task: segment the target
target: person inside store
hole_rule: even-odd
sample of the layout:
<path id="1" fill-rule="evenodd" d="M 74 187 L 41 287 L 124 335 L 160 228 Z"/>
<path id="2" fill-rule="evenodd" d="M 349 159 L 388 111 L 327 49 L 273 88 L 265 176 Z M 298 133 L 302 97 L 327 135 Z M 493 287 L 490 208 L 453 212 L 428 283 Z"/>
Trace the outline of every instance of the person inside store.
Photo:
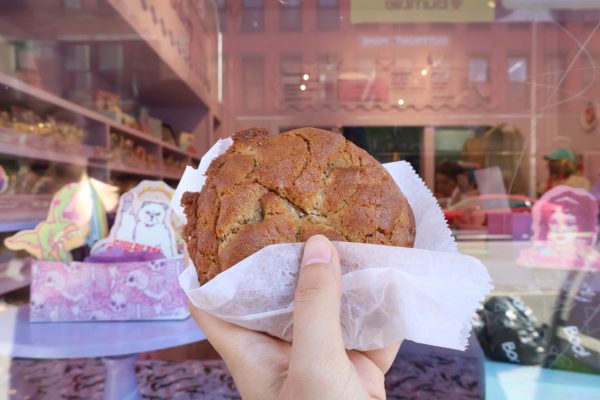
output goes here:
<path id="1" fill-rule="evenodd" d="M 576 166 L 576 159 L 574 153 L 568 149 L 564 148 L 560 148 L 552 153 L 544 157 L 547 162 L 549 176 L 547 181 L 538 189 L 539 195 L 545 193 L 555 187 L 561 185 L 588 190 L 590 189 L 591 185 L 590 181 L 585 177 L 578 174 Z"/>
<path id="2" fill-rule="evenodd" d="M 523 157 L 525 150 L 525 143 L 523 135 L 520 130 L 516 126 L 509 124 L 503 123 L 490 128 L 483 136 L 481 145 L 482 157 L 482 168 L 491 168 L 496 167 L 500 169 L 505 190 L 508 195 L 526 195 L 528 191 L 527 176 L 528 166 L 526 157 Z"/>
<path id="3" fill-rule="evenodd" d="M 452 161 L 444 161 L 436 167 L 435 176 L 435 194 L 442 208 L 449 208 L 467 197 L 477 195 L 477 190 L 473 172 L 466 169 L 459 163 Z"/>
<path id="4" fill-rule="evenodd" d="M 390 368 L 400 347 L 400 341 L 383 349 L 368 351 L 345 350 L 340 321 L 341 293 L 341 271 L 339 257 L 335 247 L 325 236 L 317 235 L 309 238 L 304 247 L 295 294 L 293 316 L 293 340 L 291 344 L 263 333 L 252 331 L 219 319 L 190 305 L 192 315 L 212 345 L 219 353 L 227 365 L 243 399 L 385 399 L 384 375 Z"/>

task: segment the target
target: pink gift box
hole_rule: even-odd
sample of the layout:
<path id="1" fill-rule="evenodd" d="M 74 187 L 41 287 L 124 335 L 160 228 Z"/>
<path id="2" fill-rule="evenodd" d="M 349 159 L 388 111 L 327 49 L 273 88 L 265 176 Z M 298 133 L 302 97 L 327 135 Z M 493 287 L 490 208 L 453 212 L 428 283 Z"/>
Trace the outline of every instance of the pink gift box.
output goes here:
<path id="1" fill-rule="evenodd" d="M 184 319 L 189 316 L 186 297 L 178 283 L 178 275 L 184 268 L 183 257 L 177 257 L 150 261 L 118 263 L 62 262 L 55 262 L 36 260 L 32 262 L 32 277 L 30 307 L 30 321 L 35 322 L 58 321 L 85 321 L 94 320 L 107 321 Z"/>
<path id="2" fill-rule="evenodd" d="M 532 232 L 531 227 L 532 217 L 530 213 L 497 212 L 487 214 L 488 221 L 487 222 L 487 230 L 489 234 L 510 234 L 513 240 L 527 240 L 531 238 Z"/>

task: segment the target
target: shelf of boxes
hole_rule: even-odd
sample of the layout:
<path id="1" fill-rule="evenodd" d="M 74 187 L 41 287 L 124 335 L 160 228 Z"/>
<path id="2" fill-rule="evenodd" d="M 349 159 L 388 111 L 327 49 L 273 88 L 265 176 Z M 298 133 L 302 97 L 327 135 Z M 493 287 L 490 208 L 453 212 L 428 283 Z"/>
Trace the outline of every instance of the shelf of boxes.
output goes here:
<path id="1" fill-rule="evenodd" d="M 3 126 L 0 130 L 0 154 L 15 156 L 26 158 L 43 160 L 52 162 L 56 162 L 80 165 L 87 165 L 88 159 L 82 155 L 86 153 L 88 149 L 81 145 L 79 151 L 71 152 L 67 152 L 61 151 L 60 147 L 55 142 L 51 143 L 41 141 L 40 138 L 36 138 L 34 134 L 20 132 Z M 30 138 L 34 139 L 33 141 L 27 140 Z M 36 147 L 35 140 L 38 147 Z"/>
<path id="2" fill-rule="evenodd" d="M 35 228 L 37 225 L 45 219 L 45 215 L 38 219 L 30 219 L 18 221 L 0 221 L 0 233 L 7 232 L 13 232 Z"/>
<path id="3" fill-rule="evenodd" d="M 101 114 L 61 98 L 53 94 L 27 84 L 5 74 L 0 73 L 0 86 L 20 92 L 37 102 L 43 102 L 67 112 L 84 118 L 93 124 L 102 125 L 104 129 L 98 129 L 107 136 L 103 138 L 95 137 L 95 142 L 109 143 L 108 133 L 112 131 L 127 135 L 145 144 L 151 144 L 167 150 L 180 156 L 188 163 L 194 160 L 198 160 L 198 157 L 193 155 L 173 144 L 167 143 L 144 132 L 124 125 L 112 120 Z M 86 165 L 92 155 L 68 154 L 59 150 L 61 143 L 57 143 L 56 148 L 46 149 L 31 147 L 27 142 L 27 136 L 32 134 L 18 132 L 12 129 L 4 127 L 0 129 L 0 154 L 4 154 L 43 160 L 73 164 Z M 19 135 L 24 139 L 17 143 L 10 143 L 1 140 L 1 134 Z M 162 171 L 162 163 L 160 159 L 155 170 Z M 95 147 L 103 147 L 108 151 L 108 145 Z M 124 170 L 120 167 L 116 167 L 120 171 Z M 141 174 L 144 169 L 137 170 Z M 134 173 L 132 169 L 126 172 Z M 162 176 L 158 172 L 155 176 Z M 110 169 L 110 164 L 106 167 Z"/>
<path id="4" fill-rule="evenodd" d="M 94 176 L 109 177 L 122 174 L 143 178 L 178 180 L 183 172 L 177 173 L 173 166 L 163 166 L 163 158 L 171 154 L 183 165 L 197 165 L 200 158 L 173 144 L 164 142 L 148 133 L 124 125 L 92 110 L 88 109 L 43 90 L 25 83 L 5 74 L 0 73 L 0 88 L 3 94 L 0 100 L 6 104 L 11 98 L 17 98 L 29 108 L 40 115 L 46 114 L 48 109 L 59 111 L 62 116 L 66 115 L 77 121 L 87 134 L 83 144 L 78 148 L 28 133 L 18 131 L 8 127 L 0 127 L 0 155 L 84 166 L 95 172 Z M 152 150 L 157 162 L 152 165 L 135 166 L 111 159 L 110 132 L 121 134 Z M 46 216 L 45 215 L 11 221 L 0 221 L 0 232 L 32 228 Z"/>

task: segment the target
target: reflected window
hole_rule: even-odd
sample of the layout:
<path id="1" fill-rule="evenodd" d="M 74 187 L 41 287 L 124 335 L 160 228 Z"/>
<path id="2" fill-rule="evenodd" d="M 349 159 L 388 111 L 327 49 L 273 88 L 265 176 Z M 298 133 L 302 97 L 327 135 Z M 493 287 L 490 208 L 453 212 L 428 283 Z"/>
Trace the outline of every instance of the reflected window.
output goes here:
<path id="1" fill-rule="evenodd" d="M 317 30 L 322 31 L 333 31 L 339 29 L 340 19 L 340 15 L 338 3 L 338 0 L 318 0 L 317 5 Z"/>
<path id="2" fill-rule="evenodd" d="M 414 80 L 415 74 L 413 62 L 413 58 L 409 57 L 401 56 L 395 58 L 393 67 L 391 71 L 391 86 L 399 91 L 402 91 L 406 89 L 411 85 L 411 81 Z M 401 93 L 404 95 L 405 98 L 405 93 Z"/>
<path id="3" fill-rule="evenodd" d="M 303 79 L 304 74 L 302 62 L 302 54 L 285 54 L 281 56 L 280 65 L 281 93 L 284 101 L 291 101 L 301 99 L 303 92 L 306 92 L 309 88 L 310 83 L 306 80 Z"/>
<path id="4" fill-rule="evenodd" d="M 527 59 L 524 57 L 508 57 L 508 68 L 507 72 L 508 76 L 508 80 L 511 82 L 525 82 L 527 78 Z"/>
<path id="5" fill-rule="evenodd" d="M 478 57 L 472 57 L 469 59 L 468 70 L 468 78 L 469 82 L 473 82 L 477 83 L 484 82 L 488 82 L 489 79 L 488 74 L 489 65 L 488 67 L 488 57 L 476 56 Z"/>
<path id="6" fill-rule="evenodd" d="M 34 71 L 38 69 L 38 58 L 39 52 L 35 43 L 31 41 L 26 41 L 20 42 L 21 41 L 13 43 L 14 59 L 14 65 L 12 69 L 15 71 Z"/>
<path id="7" fill-rule="evenodd" d="M 264 75 L 264 56 L 260 55 L 247 55 L 242 57 L 241 64 L 242 82 L 243 94 L 242 92 L 243 105 L 244 111 L 262 111 L 264 108 L 264 88 L 265 84 Z"/>
<path id="8" fill-rule="evenodd" d="M 262 32 L 264 29 L 264 4 L 263 0 L 243 0 L 242 21 L 242 32 Z"/>
<path id="9" fill-rule="evenodd" d="M 90 46 L 87 44 L 67 44 L 64 48 L 63 68 L 65 72 L 64 79 L 64 93 L 67 98 L 75 102 L 85 103 L 91 99 L 92 87 L 92 78 L 90 62 Z"/>
<path id="10" fill-rule="evenodd" d="M 527 81 L 528 69 L 528 57 L 519 55 L 515 56 L 509 56 L 507 60 L 507 76 L 508 80 L 507 87 L 507 101 L 508 105 L 518 109 L 521 108 L 526 107 L 529 97 L 529 92 L 530 88 Z"/>
<path id="11" fill-rule="evenodd" d="M 123 69 L 123 46 L 120 44 L 103 44 L 99 46 L 98 57 L 98 69 L 104 71 L 119 70 Z"/>
<path id="12" fill-rule="evenodd" d="M 300 0 L 286 0 L 280 2 L 279 9 L 279 25 L 280 31 L 285 32 L 298 32 L 302 30 L 302 13 L 301 4 Z"/>
<path id="13" fill-rule="evenodd" d="M 330 55 L 320 55 L 318 58 L 318 69 L 319 77 L 318 75 L 319 87 L 319 99 L 323 101 L 330 101 L 336 99 L 338 72 L 338 57 L 335 55 L 328 54 Z"/>
<path id="14" fill-rule="evenodd" d="M 219 21 L 220 32 L 226 32 L 227 30 L 227 5 L 226 0 L 216 0 L 217 9 Z"/>
<path id="15" fill-rule="evenodd" d="M 64 0 L 63 3 L 64 8 L 67 10 L 81 10 L 82 8 L 82 4 L 81 0 Z"/>
<path id="16" fill-rule="evenodd" d="M 546 90 L 546 102 L 551 105 L 558 102 L 558 99 L 564 98 L 564 93 L 562 91 L 566 79 L 566 54 L 559 52 L 555 53 L 551 52 L 544 55 L 544 83 Z"/>
<path id="17" fill-rule="evenodd" d="M 63 64 L 66 71 L 86 71 L 90 69 L 90 49 L 89 45 L 85 44 L 73 44 L 65 46 L 65 55 Z"/>

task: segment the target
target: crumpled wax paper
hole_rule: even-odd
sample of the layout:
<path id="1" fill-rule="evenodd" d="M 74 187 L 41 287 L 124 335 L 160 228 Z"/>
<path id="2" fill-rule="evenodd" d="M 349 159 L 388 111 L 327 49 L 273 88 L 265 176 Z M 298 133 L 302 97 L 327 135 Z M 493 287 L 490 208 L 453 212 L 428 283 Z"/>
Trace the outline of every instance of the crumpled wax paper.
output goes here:
<path id="1" fill-rule="evenodd" d="M 344 341 L 346 349 L 369 350 L 384 347 L 398 340 L 406 339 L 425 344 L 460 350 L 465 349 L 470 331 L 470 322 L 475 311 L 492 287 L 487 270 L 479 260 L 458 253 L 456 246 L 437 201 L 408 163 L 401 161 L 384 165 L 409 201 L 416 220 L 416 236 L 414 249 L 358 243 L 335 242 L 341 260 L 342 272 L 342 296 L 341 319 Z M 271 245 L 245 259 L 200 287 L 193 263 L 179 276 L 180 284 L 193 305 L 222 319 L 247 328 L 264 332 L 287 341 L 292 340 L 292 320 L 293 302 L 303 243 Z M 202 159 L 198 169 L 187 167 L 173 197 L 172 208 L 185 219 L 180 203 L 183 192 L 201 190 L 205 180 L 204 174 L 212 159 L 225 152 L 232 142 L 229 138 L 218 141 Z"/>

